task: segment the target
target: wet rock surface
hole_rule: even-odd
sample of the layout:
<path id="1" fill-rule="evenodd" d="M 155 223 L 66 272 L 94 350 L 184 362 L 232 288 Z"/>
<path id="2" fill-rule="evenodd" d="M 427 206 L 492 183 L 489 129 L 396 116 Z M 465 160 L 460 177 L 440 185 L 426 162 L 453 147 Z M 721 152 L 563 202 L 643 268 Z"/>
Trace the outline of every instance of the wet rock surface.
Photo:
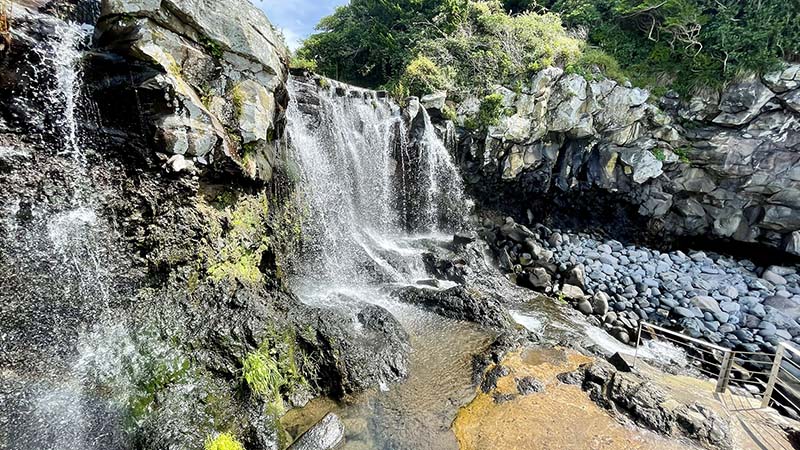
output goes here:
<path id="1" fill-rule="evenodd" d="M 512 321 L 500 300 L 478 291 L 471 291 L 463 286 L 455 286 L 450 289 L 440 290 L 412 287 L 404 288 L 394 293 L 399 300 L 425 308 L 443 316 L 460 320 L 465 320 L 497 328 L 507 328 L 511 325 Z"/>
<path id="2" fill-rule="evenodd" d="M 289 446 L 289 450 L 331 450 L 338 447 L 344 440 L 344 425 L 339 417 L 335 414 L 329 413 L 317 424 L 307 431 Z"/>
<path id="3" fill-rule="evenodd" d="M 251 449 L 278 449 L 281 436 L 272 408 L 303 403 L 309 396 L 326 394 L 337 397 L 401 379 L 407 374 L 408 336 L 393 316 L 375 305 L 359 305 L 354 314 L 302 304 L 287 287 L 284 274 L 299 243 L 299 212 L 294 183 L 286 177 L 283 127 L 285 51 L 264 44 L 275 36 L 263 15 L 248 3 L 233 15 L 220 1 L 193 9 L 186 1 L 170 5 L 177 9 L 126 11 L 131 2 L 105 2 L 103 25 L 98 27 L 97 48 L 91 49 L 89 36 L 78 26 L 15 5 L 12 21 L 15 44 L 0 61 L 0 182 L 5 188 L 0 195 L 0 273 L 3 334 L 0 369 L 0 446 L 11 449 L 43 448 L 202 448 L 208 438 L 227 431 Z M 286 380 L 271 399 L 254 394 L 243 377 L 243 360 L 256 352 L 268 352 Z M 231 143 L 227 123 L 242 140 Z M 232 90 L 242 90 L 241 106 Z M 212 84 L 203 99 L 204 80 Z M 244 164 L 247 151 L 254 165 Z"/>
<path id="4" fill-rule="evenodd" d="M 699 404 L 686 405 L 668 397 L 667 393 L 640 374 L 620 371 L 606 361 L 598 360 L 584 368 L 584 381 L 582 386 L 594 401 L 604 407 L 625 414 L 635 422 L 655 431 L 669 435 L 681 434 L 716 448 L 733 448 L 728 424 L 710 409 Z"/>
<path id="5" fill-rule="evenodd" d="M 583 364 L 591 364 L 591 359 L 570 350 L 549 347 L 543 348 L 526 345 L 503 356 L 501 360 L 481 373 L 482 381 L 472 402 L 462 408 L 452 425 L 461 449 L 502 448 L 536 449 L 541 448 L 600 448 L 604 449 L 645 448 L 685 448 L 683 445 L 660 436 L 628 425 L 629 418 L 621 414 L 613 416 L 592 401 L 589 395 L 581 389 L 586 370 Z M 572 372 L 575 380 L 569 383 L 562 382 L 564 375 Z M 635 399 L 635 392 L 625 392 Z"/>

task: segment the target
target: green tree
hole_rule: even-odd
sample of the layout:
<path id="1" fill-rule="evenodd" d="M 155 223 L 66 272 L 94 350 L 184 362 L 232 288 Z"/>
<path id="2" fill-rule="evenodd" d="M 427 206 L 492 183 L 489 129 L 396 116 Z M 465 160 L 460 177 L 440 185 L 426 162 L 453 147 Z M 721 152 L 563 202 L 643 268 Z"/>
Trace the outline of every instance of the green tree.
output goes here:
<path id="1" fill-rule="evenodd" d="M 444 35 L 453 31 L 467 11 L 468 0 L 352 0 L 350 4 L 338 8 L 333 15 L 323 18 L 316 28 L 319 32 L 309 37 L 298 52 L 299 57 L 316 61 L 320 72 L 328 76 L 349 82 L 373 87 L 382 85 L 402 75 L 407 65 L 415 55 L 413 50 L 417 42 L 429 36 Z"/>

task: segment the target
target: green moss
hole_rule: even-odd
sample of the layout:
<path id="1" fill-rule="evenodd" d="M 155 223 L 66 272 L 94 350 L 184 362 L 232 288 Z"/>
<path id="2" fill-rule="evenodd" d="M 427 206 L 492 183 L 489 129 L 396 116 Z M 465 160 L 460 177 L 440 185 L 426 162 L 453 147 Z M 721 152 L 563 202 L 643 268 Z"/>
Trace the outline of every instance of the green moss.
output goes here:
<path id="1" fill-rule="evenodd" d="M 209 84 L 205 83 L 200 87 L 200 96 L 202 104 L 208 109 L 210 108 L 214 97 L 213 95 L 212 88 Z"/>
<path id="2" fill-rule="evenodd" d="M 167 69 L 169 73 L 175 77 L 181 77 L 182 75 L 182 69 L 178 63 L 174 61 L 173 61 L 168 65 Z"/>
<path id="3" fill-rule="evenodd" d="M 236 84 L 231 91 L 231 99 L 234 107 L 235 113 L 237 117 L 241 116 L 246 99 L 246 95 L 240 86 Z"/>
<path id="4" fill-rule="evenodd" d="M 206 254 L 208 261 L 208 277 L 217 282 L 226 279 L 252 285 L 263 280 L 263 275 L 259 267 L 263 253 L 269 248 L 270 240 L 266 233 L 266 225 L 269 219 L 269 201 L 264 193 L 258 196 L 240 199 L 228 207 L 222 206 L 233 199 L 227 198 L 219 205 L 223 207 L 222 216 L 216 218 L 217 222 L 222 221 L 229 226 L 225 233 L 220 226 L 217 236 L 212 236 L 212 242 L 222 243 L 217 247 L 213 247 L 207 250 Z M 228 198 L 231 194 L 221 194 Z"/>
<path id="5" fill-rule="evenodd" d="M 660 148 L 656 148 L 652 150 L 651 151 L 651 152 L 657 160 L 661 161 L 665 161 L 666 160 L 666 156 L 664 150 Z"/>
<path id="6" fill-rule="evenodd" d="M 221 433 L 213 438 L 209 437 L 204 444 L 204 450 L 245 450 L 243 444 L 236 439 L 231 433 Z"/>
<path id="7" fill-rule="evenodd" d="M 242 377 L 251 391 L 256 395 L 270 401 L 280 400 L 280 389 L 287 383 L 278 367 L 278 362 L 268 353 L 267 349 L 259 349 L 259 351 L 249 354 L 242 362 Z"/>
<path id="8" fill-rule="evenodd" d="M 302 239 L 302 222 L 308 213 L 306 205 L 299 194 L 293 194 L 281 199 L 279 207 L 271 208 L 275 202 L 268 190 L 250 193 L 220 185 L 216 185 L 205 194 L 198 207 L 208 223 L 208 235 L 199 251 L 200 258 L 197 270 L 206 275 L 208 280 L 217 283 L 225 281 L 251 285 L 270 283 L 274 286 L 285 287 L 282 265 L 291 263 L 290 256 L 296 254 Z"/>
<path id="9" fill-rule="evenodd" d="M 220 43 L 206 36 L 202 35 L 200 37 L 200 44 L 207 50 L 209 54 L 218 59 L 222 59 L 224 51 Z"/>
<path id="10" fill-rule="evenodd" d="M 330 87 L 330 83 L 328 79 L 323 77 L 321 77 L 317 79 L 317 83 L 319 87 L 323 89 L 327 89 Z"/>
<path id="11" fill-rule="evenodd" d="M 172 347 L 174 343 L 170 344 L 164 341 L 155 330 L 141 330 L 134 341 L 134 352 L 137 363 L 135 367 L 131 369 L 129 376 L 135 387 L 127 400 L 128 404 L 128 425 L 133 429 L 150 412 L 158 394 L 166 389 L 170 385 L 183 382 L 190 373 L 192 367 L 189 359 L 185 357 L 183 353 Z M 126 353 L 126 358 L 131 356 Z"/>
<path id="12" fill-rule="evenodd" d="M 282 409 L 282 395 L 290 393 L 302 386 L 307 386 L 307 382 L 301 371 L 298 359 L 305 362 L 304 353 L 297 349 L 295 335 L 290 332 L 280 333 L 269 329 L 267 336 L 257 350 L 247 355 L 242 361 L 242 379 L 252 393 L 266 401 L 271 408 Z"/>

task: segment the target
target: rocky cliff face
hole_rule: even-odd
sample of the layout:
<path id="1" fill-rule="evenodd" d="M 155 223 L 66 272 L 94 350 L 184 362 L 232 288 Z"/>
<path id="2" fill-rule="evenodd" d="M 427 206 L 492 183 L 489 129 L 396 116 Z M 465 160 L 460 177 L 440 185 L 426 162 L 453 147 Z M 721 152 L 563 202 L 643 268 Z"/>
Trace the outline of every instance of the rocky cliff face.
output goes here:
<path id="1" fill-rule="evenodd" d="M 800 152 L 800 106 L 800 67 L 796 64 L 762 78 L 751 77 L 728 87 L 721 95 L 697 96 L 685 102 L 672 93 L 661 99 L 658 106 L 649 101 L 650 94 L 642 89 L 627 87 L 608 79 L 590 80 L 552 68 L 542 71 L 515 91 L 497 86 L 496 92 L 502 94 L 504 112 L 498 123 L 484 132 L 463 132 L 458 146 L 467 178 L 477 193 L 491 205 L 523 216 L 528 209 L 537 222 L 559 217 L 562 222 L 603 224 L 618 231 L 648 234 L 655 241 L 680 237 L 698 237 L 760 244 L 798 255 L 800 240 Z M 458 106 L 459 122 L 478 113 L 479 99 L 468 99 Z M 435 109 L 443 99 L 432 96 L 424 100 Z"/>
<path id="2" fill-rule="evenodd" d="M 143 124 L 133 124 L 144 128 L 152 145 L 173 171 L 220 170 L 243 174 L 253 179 L 269 181 L 272 177 L 279 151 L 278 145 L 285 125 L 285 110 L 288 100 L 285 85 L 288 73 L 288 51 L 265 16 L 245 0 L 192 2 L 180 1 L 104 1 L 95 39 L 103 55 L 94 61 L 103 78 L 99 80 L 98 97 L 114 99 L 101 105 L 107 114 L 121 122 L 130 122 L 131 115 L 119 113 L 120 96 L 131 99 L 130 105 L 137 107 Z"/>

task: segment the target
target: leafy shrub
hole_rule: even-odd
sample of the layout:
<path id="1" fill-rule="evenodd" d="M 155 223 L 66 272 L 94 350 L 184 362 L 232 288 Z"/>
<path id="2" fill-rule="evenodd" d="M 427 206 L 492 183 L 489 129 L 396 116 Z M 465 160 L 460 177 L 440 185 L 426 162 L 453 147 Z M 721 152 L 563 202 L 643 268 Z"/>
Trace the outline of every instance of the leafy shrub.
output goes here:
<path id="1" fill-rule="evenodd" d="M 447 84 L 446 78 L 436 64 L 428 58 L 420 55 L 413 59 L 406 68 L 402 76 L 398 87 L 402 87 L 407 90 L 410 95 L 421 96 L 446 88 Z"/>
<path id="2" fill-rule="evenodd" d="M 293 69 L 304 70 L 312 72 L 317 72 L 317 65 L 316 61 L 309 59 L 297 57 L 293 57 L 290 63 L 290 68 Z"/>
<path id="3" fill-rule="evenodd" d="M 204 446 L 204 450 L 245 450 L 243 444 L 238 441 L 234 436 L 229 433 L 219 433 L 216 437 L 207 439 Z"/>
<path id="4" fill-rule="evenodd" d="M 579 57 L 565 68 L 566 72 L 578 74 L 588 79 L 593 79 L 605 77 L 610 78 L 618 82 L 622 82 L 626 80 L 627 76 L 620 67 L 616 59 L 602 50 L 591 47 L 586 47 Z"/>
<path id="5" fill-rule="evenodd" d="M 384 85 L 399 78 L 408 64 L 416 55 L 415 44 L 433 34 L 450 33 L 465 16 L 467 8 L 467 0 L 391 0 L 385 1 L 363 0 L 351 0 L 347 5 L 339 7 L 331 16 L 323 18 L 317 26 L 319 32 L 306 39 L 302 48 L 297 51 L 298 57 L 317 61 L 319 73 L 339 80 L 374 87 Z"/>
<path id="6" fill-rule="evenodd" d="M 497 125 L 503 111 L 503 101 L 504 99 L 502 95 L 498 93 L 493 93 L 485 97 L 481 103 L 478 114 L 478 123 L 479 127 L 485 127 Z"/>
<path id="7" fill-rule="evenodd" d="M 589 41 L 617 58 L 626 72 L 637 75 L 633 79 L 637 84 L 669 86 L 685 93 L 709 87 L 716 87 L 745 73 L 763 72 L 775 69 L 782 59 L 796 59 L 800 53 L 800 12 L 795 3 L 782 0 L 767 0 L 753 1 L 723 0 L 711 2 L 702 0 L 551 0 L 543 2 L 544 6 L 560 13 L 568 26 L 589 28 Z"/>
<path id="8" fill-rule="evenodd" d="M 499 2 L 471 2 L 468 17 L 452 34 L 422 41 L 418 44 L 419 51 L 437 63 L 452 80 L 451 84 L 455 95 L 485 91 L 496 83 L 507 84 L 549 66 L 569 64 L 579 56 L 583 45 L 582 41 L 570 35 L 562 25 L 559 17 L 554 14 L 529 12 L 513 16 L 507 14 Z"/>

